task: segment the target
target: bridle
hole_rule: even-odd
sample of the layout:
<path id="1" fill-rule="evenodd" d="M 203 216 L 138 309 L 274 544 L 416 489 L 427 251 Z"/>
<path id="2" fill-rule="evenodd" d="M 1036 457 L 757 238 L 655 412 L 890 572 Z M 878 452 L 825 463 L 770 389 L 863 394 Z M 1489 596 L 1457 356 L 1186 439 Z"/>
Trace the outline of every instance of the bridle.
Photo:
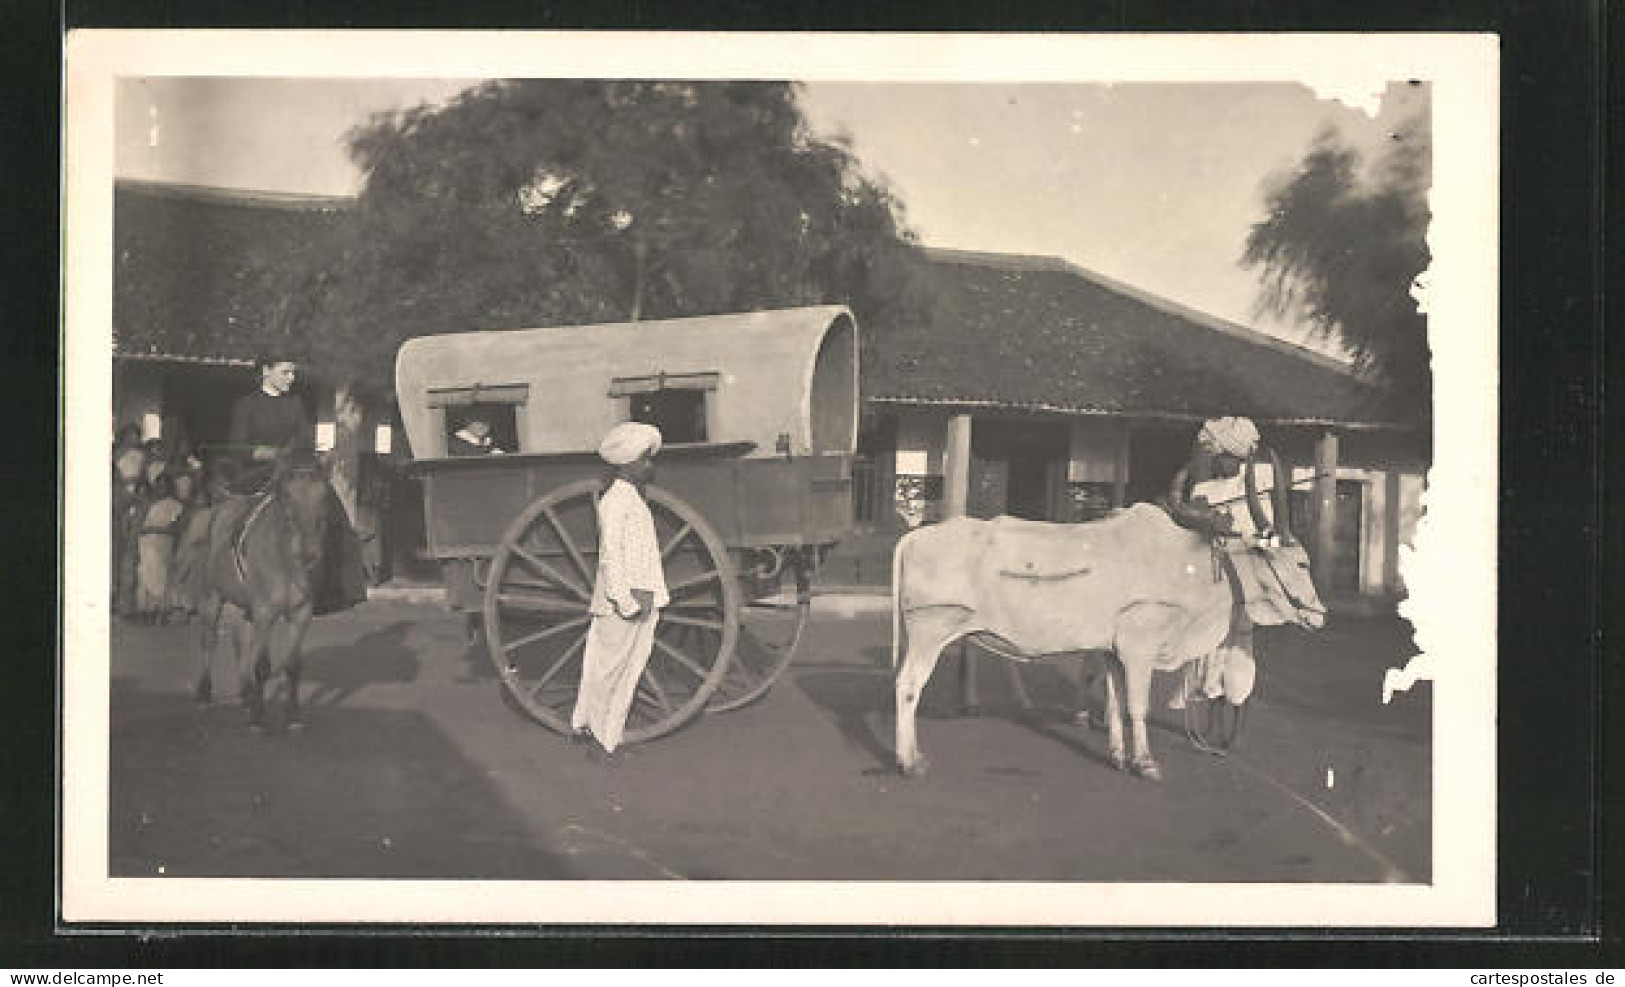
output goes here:
<path id="1" fill-rule="evenodd" d="M 1267 550 L 1260 548 L 1256 550 L 1263 556 L 1265 564 L 1282 594 L 1297 611 L 1324 615 L 1326 611 L 1324 606 L 1316 602 L 1306 601 L 1293 592 L 1282 576 L 1273 555 Z"/>

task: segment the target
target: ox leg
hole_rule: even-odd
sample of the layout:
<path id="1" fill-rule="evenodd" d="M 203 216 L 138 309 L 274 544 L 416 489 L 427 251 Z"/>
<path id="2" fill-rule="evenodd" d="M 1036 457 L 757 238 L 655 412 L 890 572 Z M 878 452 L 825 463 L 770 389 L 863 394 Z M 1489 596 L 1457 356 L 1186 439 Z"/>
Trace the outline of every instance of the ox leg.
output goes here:
<path id="1" fill-rule="evenodd" d="M 1160 767 L 1150 752 L 1146 727 L 1146 721 L 1153 667 L 1150 661 L 1129 659 L 1123 662 L 1126 682 L 1126 697 L 1133 755 L 1128 767 L 1135 774 L 1153 781 L 1162 779 Z"/>
<path id="2" fill-rule="evenodd" d="M 910 626 L 908 630 L 908 649 L 896 679 L 895 690 L 896 719 L 895 728 L 895 744 L 899 770 L 907 777 L 920 777 L 926 773 L 930 762 L 919 749 L 916 728 L 916 716 L 919 700 L 940 658 L 942 650 L 950 639 L 950 635 L 937 628 Z"/>
<path id="3" fill-rule="evenodd" d="M 964 641 L 958 647 L 960 662 L 962 700 L 960 710 L 961 715 L 973 717 L 980 715 L 978 672 L 975 653 L 970 642 Z"/>
<path id="4" fill-rule="evenodd" d="M 1123 771 L 1127 766 L 1127 758 L 1124 745 L 1123 708 L 1122 702 L 1125 691 L 1124 671 L 1121 663 L 1115 656 L 1106 662 L 1106 714 L 1110 762 L 1113 768 Z"/>
<path id="5" fill-rule="evenodd" d="M 1012 661 L 1003 662 L 1008 673 L 1011 691 L 1018 707 L 1025 712 L 1030 712 L 1034 706 L 1025 688 L 1022 670 L 1023 663 Z"/>

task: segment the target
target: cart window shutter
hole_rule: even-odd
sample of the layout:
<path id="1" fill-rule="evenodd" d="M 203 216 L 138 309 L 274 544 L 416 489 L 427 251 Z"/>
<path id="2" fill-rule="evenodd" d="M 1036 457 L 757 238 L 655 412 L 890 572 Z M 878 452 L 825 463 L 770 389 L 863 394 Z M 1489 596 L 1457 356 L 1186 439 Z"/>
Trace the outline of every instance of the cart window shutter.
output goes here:
<path id="1" fill-rule="evenodd" d="M 719 388 L 720 372 L 683 372 L 612 378 L 609 397 L 615 398 L 641 394 L 647 394 L 668 390 L 714 391 Z"/>
<path id="2" fill-rule="evenodd" d="M 428 391 L 427 403 L 430 408 L 451 408 L 485 404 L 498 404 L 521 405 L 528 403 L 529 384 L 509 384 L 487 385 L 476 384 L 468 387 L 433 388 Z"/>

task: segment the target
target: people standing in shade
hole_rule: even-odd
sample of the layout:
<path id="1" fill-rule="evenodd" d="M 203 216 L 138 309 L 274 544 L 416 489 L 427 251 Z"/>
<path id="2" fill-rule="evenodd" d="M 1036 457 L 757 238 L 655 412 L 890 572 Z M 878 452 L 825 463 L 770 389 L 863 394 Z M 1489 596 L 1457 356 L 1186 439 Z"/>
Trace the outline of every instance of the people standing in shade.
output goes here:
<path id="1" fill-rule="evenodd" d="M 260 387 L 239 400 L 233 408 L 229 438 L 232 466 L 227 487 L 236 495 L 262 492 L 271 480 L 280 456 L 308 459 L 314 456 L 314 429 L 303 403 L 293 392 L 298 370 L 296 362 L 279 353 L 258 359 Z M 314 609 L 317 616 L 342 611 L 365 601 L 367 581 L 359 542 L 340 499 L 329 487 L 329 518 L 322 566 L 316 577 Z M 241 504 L 226 504 L 222 509 L 245 514 Z"/>
<path id="2" fill-rule="evenodd" d="M 184 505 L 174 496 L 172 477 L 160 472 L 150 485 L 150 493 L 139 530 L 137 614 L 142 622 L 156 624 L 165 622 L 170 608 L 170 577 L 178 524 Z"/>
<path id="3" fill-rule="evenodd" d="M 197 581 L 207 540 L 207 503 L 199 488 L 199 473 L 193 468 L 180 468 L 171 475 L 173 496 L 182 509 L 174 525 L 175 535 L 174 555 L 170 565 L 167 607 L 172 618 L 184 621 L 197 611 Z"/>
<path id="4" fill-rule="evenodd" d="M 139 530 L 146 505 L 146 454 L 140 443 L 138 429 L 132 438 L 123 437 L 114 451 L 111 508 L 111 605 L 114 613 L 123 616 L 133 616 L 137 611 L 138 580 L 137 575 Z"/>
<path id="5" fill-rule="evenodd" d="M 599 456 L 611 467 L 612 476 L 597 504 L 599 560 L 590 606 L 591 622 L 586 640 L 581 681 L 571 723 L 579 739 L 594 739 L 611 755 L 621 741 L 634 693 L 652 652 L 660 611 L 669 601 L 655 525 L 643 492 L 653 473 L 653 458 L 661 449 L 662 437 L 656 427 L 629 421 L 613 428 L 600 443 Z"/>

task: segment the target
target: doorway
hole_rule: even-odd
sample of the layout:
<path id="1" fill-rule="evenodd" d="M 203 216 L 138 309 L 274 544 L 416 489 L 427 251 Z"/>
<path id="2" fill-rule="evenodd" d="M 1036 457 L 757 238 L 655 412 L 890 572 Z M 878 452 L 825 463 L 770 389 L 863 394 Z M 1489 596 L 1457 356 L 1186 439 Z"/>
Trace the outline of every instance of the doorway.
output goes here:
<path id="1" fill-rule="evenodd" d="M 970 486 L 966 513 L 982 518 L 1006 514 L 1032 520 L 1062 520 L 1065 497 L 1064 481 L 1070 435 L 1064 423 L 1034 421 L 977 419 L 972 424 Z"/>

